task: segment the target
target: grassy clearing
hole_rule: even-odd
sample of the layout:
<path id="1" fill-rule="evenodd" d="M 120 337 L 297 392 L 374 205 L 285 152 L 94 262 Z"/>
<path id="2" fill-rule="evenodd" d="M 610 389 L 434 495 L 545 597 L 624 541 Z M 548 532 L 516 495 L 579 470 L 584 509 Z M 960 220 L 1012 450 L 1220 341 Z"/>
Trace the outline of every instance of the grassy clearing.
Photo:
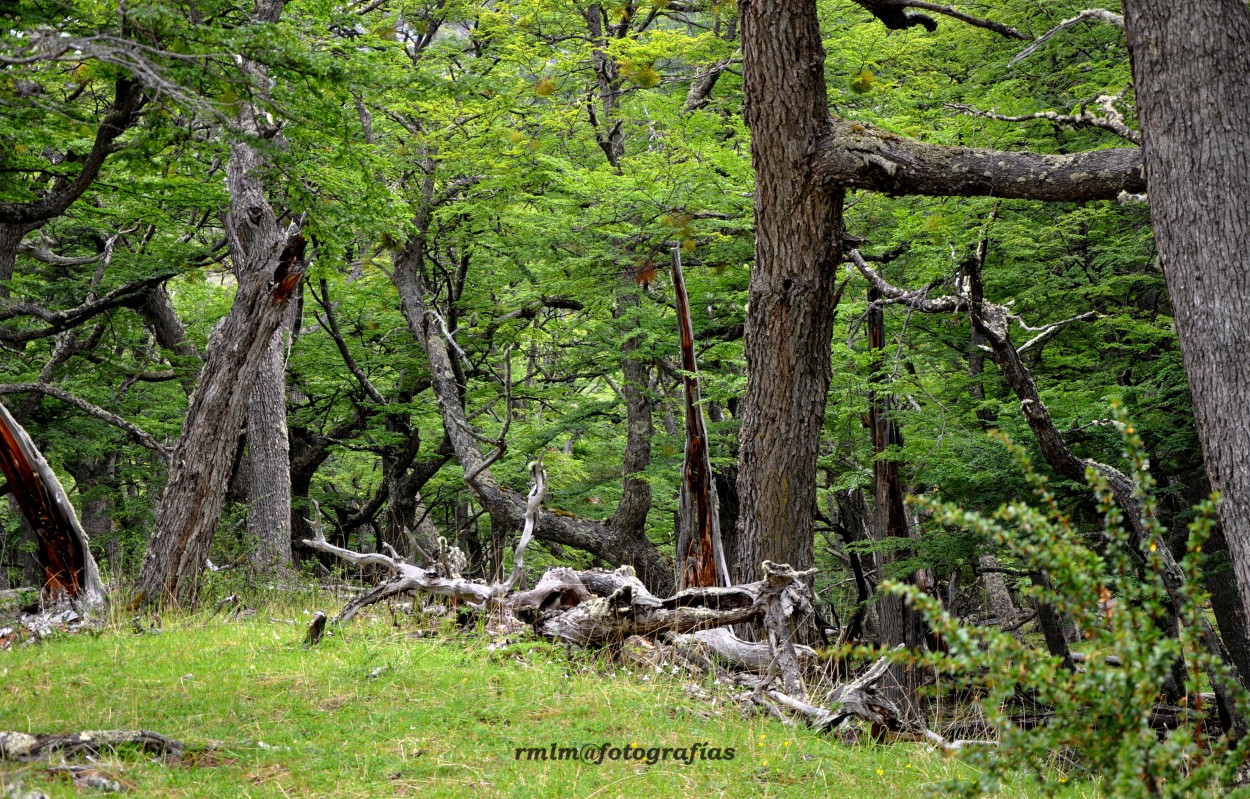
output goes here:
<path id="1" fill-rule="evenodd" d="M 149 728 L 194 745 L 217 741 L 219 748 L 172 767 L 135 752 L 104 756 L 105 770 L 148 797 L 251 797 L 506 796 L 510 797 L 795 796 L 888 797 L 916 795 L 926 784 L 968 773 L 967 768 L 918 744 L 850 745 L 763 717 L 746 719 L 735 709 L 685 695 L 680 677 L 615 674 L 602 660 L 538 641 L 491 653 L 482 635 L 412 638 L 412 627 L 393 627 L 389 618 L 359 619 L 310 651 L 302 647 L 306 611 L 277 610 L 241 620 L 210 619 L 204 614 L 167 619 L 160 635 L 135 635 L 123 623 L 99 634 L 66 636 L 0 653 L 0 729 L 45 733 L 111 728 Z M 535 762 L 516 758 L 517 747 L 548 747 L 552 744 L 690 748 L 694 743 L 736 752 L 733 760 L 698 759 L 689 765 L 671 762 Z M 16 779 L 53 797 L 79 796 L 81 790 L 35 766 L 0 762 L 0 793 Z M 1060 795 L 1093 796 L 1089 787 L 1067 784 Z M 1034 795 L 1017 786 L 1008 795 Z"/>

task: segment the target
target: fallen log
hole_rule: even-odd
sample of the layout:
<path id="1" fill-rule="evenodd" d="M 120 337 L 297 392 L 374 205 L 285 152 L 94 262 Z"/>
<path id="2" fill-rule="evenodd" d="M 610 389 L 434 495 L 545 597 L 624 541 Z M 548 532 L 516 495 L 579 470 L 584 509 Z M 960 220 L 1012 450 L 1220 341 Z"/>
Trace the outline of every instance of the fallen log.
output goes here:
<path id="1" fill-rule="evenodd" d="M 774 661 L 772 650 L 767 644 L 744 641 L 725 628 L 716 628 L 687 634 L 670 634 L 668 641 L 678 653 L 684 656 L 705 655 L 729 669 L 752 672 L 761 675 L 766 673 L 773 667 Z M 802 645 L 796 645 L 795 650 L 801 669 L 806 673 L 819 659 L 815 649 Z"/>

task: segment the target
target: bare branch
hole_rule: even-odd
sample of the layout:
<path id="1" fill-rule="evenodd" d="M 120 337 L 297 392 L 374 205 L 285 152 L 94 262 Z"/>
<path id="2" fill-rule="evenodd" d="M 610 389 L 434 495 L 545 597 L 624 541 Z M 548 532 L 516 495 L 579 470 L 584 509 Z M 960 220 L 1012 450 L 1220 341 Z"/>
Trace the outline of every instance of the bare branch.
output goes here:
<path id="1" fill-rule="evenodd" d="M 1037 51 L 1043 44 L 1062 30 L 1085 21 L 1094 20 L 1105 22 L 1123 30 L 1124 25 L 1123 17 L 1105 9 L 1089 9 L 1081 12 L 1075 17 L 1065 20 L 1043 34 L 1011 60 L 1010 64 L 1014 64 L 1028 57 Z"/>
<path id="2" fill-rule="evenodd" d="M 1034 337 L 1016 349 L 1017 354 L 1022 354 L 1030 348 L 1042 342 L 1064 327 L 1070 324 L 1098 318 L 1099 314 L 1093 310 L 1073 317 L 1036 328 L 1027 326 L 1020 317 L 1014 317 L 1022 328 L 1029 332 L 1038 332 Z"/>
<path id="3" fill-rule="evenodd" d="M 523 554 L 533 537 L 537 524 L 537 520 L 546 491 L 546 473 L 540 459 L 530 463 L 531 481 L 531 488 L 528 496 L 524 528 L 520 539 L 514 550 L 513 569 L 507 579 L 496 587 L 497 597 L 504 597 L 511 592 L 523 574 Z"/>
<path id="4" fill-rule="evenodd" d="M 131 436 L 138 443 L 154 451 L 167 460 L 170 456 L 170 451 L 145 430 L 108 411 L 54 386 L 42 383 L 20 383 L 16 384 L 0 384 L 0 395 L 36 393 L 55 398 L 80 410 L 97 419 L 122 430 Z"/>
<path id="5" fill-rule="evenodd" d="M 1128 127 L 1123 117 L 1114 107 L 1115 96 L 1102 95 L 1095 101 L 1108 114 L 1104 116 L 1094 115 L 1083 104 L 1079 113 L 1067 115 L 1049 111 L 1036 112 L 1022 115 L 1005 115 L 990 111 L 986 111 L 960 104 L 946 104 L 945 107 L 973 116 L 1008 122 L 1022 122 L 1036 120 L 1047 120 L 1058 124 L 1076 128 L 1091 127 L 1105 130 L 1135 144 L 1141 144 L 1140 133 Z"/>

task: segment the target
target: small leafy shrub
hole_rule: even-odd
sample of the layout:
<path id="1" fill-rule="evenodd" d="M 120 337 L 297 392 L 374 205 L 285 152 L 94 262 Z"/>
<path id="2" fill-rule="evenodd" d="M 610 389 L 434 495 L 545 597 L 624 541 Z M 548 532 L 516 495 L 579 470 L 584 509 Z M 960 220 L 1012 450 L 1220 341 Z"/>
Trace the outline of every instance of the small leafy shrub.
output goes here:
<path id="1" fill-rule="evenodd" d="M 891 584 L 886 589 L 905 596 L 949 645 L 949 653 L 925 656 L 941 675 L 972 691 L 998 736 L 999 747 L 969 747 L 967 757 L 981 771 L 979 780 L 944 787 L 967 796 L 998 790 L 1008 771 L 1025 772 L 1048 794 L 1061 788 L 1050 767 L 1057 752 L 1072 759 L 1083 776 L 1101 780 L 1102 791 L 1114 797 L 1166 797 L 1224 795 L 1250 751 L 1250 735 L 1238 742 L 1205 723 L 1210 710 L 1198 697 L 1211 678 L 1226 686 L 1244 712 L 1246 698 L 1224 665 L 1203 649 L 1198 622 L 1206 600 L 1198 572 L 1202 546 L 1215 520 L 1216 495 L 1197 507 L 1183 564 L 1185 579 L 1179 636 L 1168 628 L 1168 597 L 1161 574 L 1166 529 L 1157 519 L 1153 485 L 1141 440 L 1116 410 L 1148 535 L 1136 542 L 1104 478 L 1091 468 L 1086 474 L 1103 514 L 1102 539 L 1093 547 L 1077 535 L 1023 449 L 1003 437 L 1041 504 L 1008 503 L 987 517 L 938 502 L 926 502 L 936 522 L 975 532 L 1007 549 L 1028 571 L 1048 577 L 1027 590 L 1036 599 L 1075 619 L 1083 630 L 1086 659 L 1078 671 L 1066 670 L 1058 659 L 996 629 L 964 625 L 944 611 L 935 599 L 908 585 Z M 1149 721 L 1174 662 L 1184 654 L 1187 704 L 1193 711 L 1175 730 L 1157 731 Z M 1007 708 L 1021 696 L 1053 710 L 1044 723 L 1029 730 L 1013 723 Z M 1107 656 L 1118 656 L 1122 665 L 1108 665 Z"/>

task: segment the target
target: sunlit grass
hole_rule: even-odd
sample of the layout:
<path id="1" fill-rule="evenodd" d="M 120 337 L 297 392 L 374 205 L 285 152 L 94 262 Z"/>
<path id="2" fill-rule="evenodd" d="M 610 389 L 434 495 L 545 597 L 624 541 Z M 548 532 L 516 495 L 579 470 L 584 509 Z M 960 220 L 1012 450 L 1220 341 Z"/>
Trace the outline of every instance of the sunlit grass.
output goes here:
<path id="1" fill-rule="evenodd" d="M 301 646 L 308 610 L 283 608 L 240 619 L 204 614 L 164 619 L 162 633 L 138 635 L 119 620 L 103 633 L 62 636 L 0 654 L 0 730 L 63 732 L 105 728 L 144 728 L 197 745 L 216 745 L 181 764 L 167 765 L 135 751 L 103 756 L 104 769 L 143 796 L 194 797 L 564 796 L 647 797 L 658 795 L 876 797 L 917 795 L 925 785 L 971 773 L 956 760 L 942 757 L 921 744 L 853 745 L 766 717 L 745 718 L 732 702 L 699 700 L 682 691 L 682 679 L 655 673 L 620 674 L 600 657 L 534 641 L 491 652 L 486 637 L 473 633 L 416 638 L 408 620 L 396 627 L 385 612 L 356 621 L 310 650 Z M 722 760 L 584 763 L 517 760 L 516 748 L 593 745 L 721 749 Z M 0 764 L 0 786 L 19 780 L 54 797 L 80 796 L 82 791 L 36 765 Z M 1067 796 L 1085 794 L 1063 784 Z"/>

